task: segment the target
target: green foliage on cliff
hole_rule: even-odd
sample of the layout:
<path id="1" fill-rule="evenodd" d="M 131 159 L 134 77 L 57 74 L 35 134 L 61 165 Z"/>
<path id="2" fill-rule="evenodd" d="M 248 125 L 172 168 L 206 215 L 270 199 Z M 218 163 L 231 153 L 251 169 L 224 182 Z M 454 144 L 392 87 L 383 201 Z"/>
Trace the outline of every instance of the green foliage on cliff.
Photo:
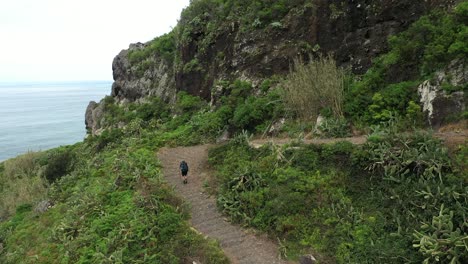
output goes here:
<path id="1" fill-rule="evenodd" d="M 193 0 L 190 5 L 181 13 L 181 19 L 179 24 L 180 28 L 180 36 L 181 41 L 187 41 L 192 39 L 194 33 L 198 32 L 209 38 L 209 35 L 215 30 L 223 26 L 228 26 L 232 22 L 237 23 L 246 30 L 261 27 L 265 27 L 271 24 L 269 23 L 281 21 L 288 13 L 292 8 L 304 5 L 308 1 L 304 0 L 281 0 L 277 1 L 269 0 L 242 1 L 226 0 Z"/>
<path id="2" fill-rule="evenodd" d="M 466 1 L 459 4 L 451 11 L 435 11 L 421 18 L 410 26 L 406 31 L 389 38 L 390 51 L 375 60 L 373 65 L 361 79 L 353 84 L 348 92 L 345 107 L 346 114 L 356 122 L 375 124 L 389 119 L 391 113 L 404 117 L 409 115 L 408 109 L 411 101 L 416 101 L 417 94 L 416 86 L 424 80 L 430 78 L 435 71 L 443 69 L 452 61 L 456 59 L 466 60 L 468 53 L 468 23 L 468 4 Z M 419 124 L 422 120 L 416 120 Z"/>
<path id="3" fill-rule="evenodd" d="M 176 49 L 176 45 L 174 33 L 172 30 L 171 32 L 158 37 L 146 44 L 145 48 L 129 51 L 128 57 L 131 64 L 136 64 L 147 60 L 151 57 L 158 55 L 169 63 L 173 62 L 174 57 Z"/>

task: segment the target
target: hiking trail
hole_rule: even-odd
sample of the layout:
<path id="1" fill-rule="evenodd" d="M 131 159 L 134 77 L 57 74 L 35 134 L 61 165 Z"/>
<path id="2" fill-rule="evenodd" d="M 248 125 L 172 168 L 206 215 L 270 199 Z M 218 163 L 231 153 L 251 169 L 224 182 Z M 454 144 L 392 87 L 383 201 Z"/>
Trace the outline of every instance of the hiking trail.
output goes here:
<path id="1" fill-rule="evenodd" d="M 158 152 L 158 156 L 163 166 L 163 172 L 166 179 L 176 190 L 179 195 L 191 204 L 191 225 L 198 231 L 208 237 L 218 240 L 222 248 L 233 264 L 278 264 L 289 263 L 278 258 L 278 246 L 264 236 L 257 236 L 250 232 L 236 225 L 232 224 L 216 209 L 216 199 L 203 192 L 203 184 L 204 180 L 209 174 L 207 161 L 209 145 L 200 145 L 191 147 L 163 148 Z M 189 164 L 188 184 L 183 184 L 180 176 L 179 161 L 184 160 Z"/>
<path id="2" fill-rule="evenodd" d="M 198 231 L 206 236 L 217 240 L 224 251 L 233 264 L 282 264 L 293 263 L 279 259 L 279 246 L 264 235 L 260 236 L 253 234 L 253 232 L 242 228 L 229 222 L 217 209 L 215 198 L 204 192 L 203 185 L 204 182 L 210 172 L 208 164 L 208 149 L 213 145 L 200 145 L 190 147 L 164 148 L 160 149 L 157 155 L 160 160 L 163 167 L 163 174 L 166 179 L 175 189 L 180 196 L 191 205 L 191 225 Z M 332 143 L 343 140 L 349 141 L 354 144 L 364 144 L 367 138 L 363 136 L 341 139 L 321 139 L 303 140 L 307 144 L 321 144 Z M 466 141 L 466 130 L 461 133 L 456 134 L 446 133 L 440 133 L 436 136 L 442 139 L 446 143 L 460 143 Z M 270 138 L 253 140 L 249 143 L 254 147 L 259 147 L 269 142 L 281 145 L 292 141 L 289 139 L 274 139 Z M 183 184 L 180 175 L 179 162 L 184 160 L 189 164 L 188 184 Z"/>

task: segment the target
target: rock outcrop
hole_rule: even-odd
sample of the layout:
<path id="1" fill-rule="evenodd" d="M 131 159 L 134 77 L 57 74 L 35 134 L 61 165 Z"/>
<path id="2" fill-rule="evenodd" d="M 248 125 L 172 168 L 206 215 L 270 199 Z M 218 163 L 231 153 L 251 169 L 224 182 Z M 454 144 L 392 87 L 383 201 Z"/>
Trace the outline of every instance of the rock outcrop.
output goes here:
<path id="1" fill-rule="evenodd" d="M 101 124 L 103 121 L 104 108 L 104 104 L 102 102 L 98 104 L 97 102 L 91 101 L 88 106 L 86 110 L 85 117 L 85 125 L 87 130 L 89 134 L 95 135 L 100 134 L 101 128 Z"/>
<path id="2" fill-rule="evenodd" d="M 420 101 L 422 105 L 428 124 L 435 128 L 439 128 L 442 124 L 459 115 L 465 111 L 467 103 L 465 99 L 465 95 L 463 88 L 468 84 L 468 71 L 466 61 L 461 59 L 452 62 L 446 69 L 436 72 L 433 79 L 424 81 L 418 88 L 418 92 L 420 96 Z M 443 85 L 454 88 L 459 87 L 458 91 L 447 91 L 443 89 Z"/>
<path id="3" fill-rule="evenodd" d="M 114 58 L 112 66 L 114 83 L 113 82 L 111 95 L 115 98 L 117 102 L 131 102 L 138 101 L 150 96 L 156 96 L 168 101 L 174 101 L 176 92 L 175 87 L 174 73 L 172 66 L 155 54 L 148 58 L 146 62 L 149 66 L 143 70 L 140 65 L 133 65 L 129 60 L 128 54 L 132 51 L 144 49 L 147 44 L 138 43 L 130 45 L 129 49 L 123 50 Z"/>

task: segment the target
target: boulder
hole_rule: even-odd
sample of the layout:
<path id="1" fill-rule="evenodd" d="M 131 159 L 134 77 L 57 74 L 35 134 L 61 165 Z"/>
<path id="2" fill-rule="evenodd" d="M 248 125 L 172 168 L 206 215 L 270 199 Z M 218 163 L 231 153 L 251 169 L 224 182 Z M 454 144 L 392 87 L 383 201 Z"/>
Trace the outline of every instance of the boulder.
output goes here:
<path id="1" fill-rule="evenodd" d="M 36 205 L 34 209 L 34 212 L 39 213 L 43 213 L 47 211 L 47 210 L 53 206 L 52 202 L 49 200 L 43 200 Z"/>
<path id="2" fill-rule="evenodd" d="M 86 128 L 90 134 L 94 135 L 98 135 L 100 130 L 101 130 L 104 113 L 104 105 L 103 103 L 99 103 L 99 104 L 93 101 L 91 101 L 88 105 L 85 114 L 85 122 Z"/>
<path id="3" fill-rule="evenodd" d="M 463 88 L 467 85 L 468 77 L 468 73 L 465 62 L 462 60 L 455 60 L 449 64 L 449 65 L 446 69 L 436 72 L 434 78 L 423 82 L 418 88 L 418 92 L 423 109 L 426 116 L 427 123 L 434 128 L 438 128 L 445 123 L 450 120 L 451 117 L 462 114 L 466 107 L 466 103 Z M 449 85 L 453 87 L 460 87 L 460 91 L 448 92 L 442 88 L 445 85 Z"/>
<path id="4" fill-rule="evenodd" d="M 305 255 L 300 257 L 299 262 L 301 264 L 312 264 L 317 263 L 317 261 L 313 255 L 309 254 L 310 255 Z"/>
<path id="5" fill-rule="evenodd" d="M 90 101 L 86 109 L 85 116 L 85 123 L 86 129 L 92 129 L 93 125 L 94 125 L 93 112 L 93 110 L 99 105 L 94 101 Z"/>
<path id="6" fill-rule="evenodd" d="M 216 143 L 222 143 L 228 141 L 230 138 L 230 134 L 228 130 L 226 130 L 228 129 L 224 130 L 222 134 L 216 139 Z"/>
<path id="7" fill-rule="evenodd" d="M 320 114 L 317 118 L 314 129 L 314 134 L 318 135 L 322 134 L 322 130 L 321 132 L 320 128 L 324 123 L 326 120 L 326 118 L 321 115 Z"/>
<path id="8" fill-rule="evenodd" d="M 286 120 L 284 119 L 286 118 L 281 118 L 281 119 L 272 124 L 268 131 L 268 134 L 271 135 L 278 135 L 284 126 Z"/>

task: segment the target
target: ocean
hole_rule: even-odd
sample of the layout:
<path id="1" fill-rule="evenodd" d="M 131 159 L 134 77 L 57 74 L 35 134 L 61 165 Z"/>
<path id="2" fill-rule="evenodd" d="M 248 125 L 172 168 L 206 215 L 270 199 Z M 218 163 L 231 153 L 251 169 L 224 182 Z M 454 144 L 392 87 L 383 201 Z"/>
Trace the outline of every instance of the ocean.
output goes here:
<path id="1" fill-rule="evenodd" d="M 8 159 L 29 151 L 45 150 L 63 145 L 67 145 L 82 141 L 86 134 L 84 119 L 86 107 L 90 101 L 99 101 L 106 95 L 110 94 L 112 81 L 86 81 L 84 82 L 40 83 L 0 83 L 0 161 Z"/>

